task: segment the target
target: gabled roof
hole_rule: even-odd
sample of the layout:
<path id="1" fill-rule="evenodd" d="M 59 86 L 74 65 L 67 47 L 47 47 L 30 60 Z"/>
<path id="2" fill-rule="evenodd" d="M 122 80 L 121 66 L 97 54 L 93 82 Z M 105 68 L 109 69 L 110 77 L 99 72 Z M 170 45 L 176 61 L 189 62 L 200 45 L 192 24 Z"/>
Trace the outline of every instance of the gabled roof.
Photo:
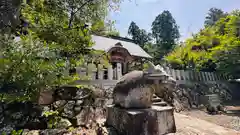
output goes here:
<path id="1" fill-rule="evenodd" d="M 116 43 L 121 43 L 124 48 L 126 48 L 131 55 L 141 57 L 148 58 L 152 58 L 148 53 L 143 50 L 140 46 L 132 42 L 128 41 L 120 40 L 121 39 L 116 39 L 100 36 L 92 35 L 92 39 L 95 44 L 94 44 L 92 48 L 96 50 L 102 50 L 107 52 L 110 48 L 115 46 Z"/>

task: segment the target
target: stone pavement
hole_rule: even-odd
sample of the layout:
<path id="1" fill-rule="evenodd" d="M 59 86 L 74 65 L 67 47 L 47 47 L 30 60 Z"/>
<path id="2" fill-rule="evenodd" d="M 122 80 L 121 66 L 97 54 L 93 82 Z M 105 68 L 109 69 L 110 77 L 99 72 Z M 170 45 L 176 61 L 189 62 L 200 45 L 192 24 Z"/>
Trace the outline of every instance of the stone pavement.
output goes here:
<path id="1" fill-rule="evenodd" d="M 183 114 L 175 113 L 175 120 L 177 129 L 177 133 L 173 134 L 167 134 L 170 135 L 240 135 L 240 132 L 238 132 L 234 130 L 226 128 L 223 127 L 197 118 L 184 115 Z"/>

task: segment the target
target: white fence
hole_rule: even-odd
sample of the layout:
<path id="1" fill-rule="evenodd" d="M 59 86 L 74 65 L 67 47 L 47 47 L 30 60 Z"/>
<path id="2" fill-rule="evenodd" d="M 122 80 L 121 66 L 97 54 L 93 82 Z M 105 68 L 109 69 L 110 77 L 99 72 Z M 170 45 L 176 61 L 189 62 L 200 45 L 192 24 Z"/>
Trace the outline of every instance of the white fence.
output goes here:
<path id="1" fill-rule="evenodd" d="M 216 81 L 220 81 L 226 80 L 230 79 L 226 76 L 221 75 L 213 72 L 201 72 L 186 70 L 176 70 L 168 68 L 167 67 L 166 72 L 169 74 L 175 79 L 177 80 L 188 81 L 198 81 L 203 82 Z M 122 68 L 120 64 L 118 64 L 116 68 L 112 68 L 111 64 L 108 68 L 103 68 L 99 66 L 95 67 L 91 66 L 88 66 L 88 68 L 76 68 L 76 72 L 78 73 L 80 77 L 85 76 L 90 76 L 91 78 L 91 80 L 119 80 L 122 75 Z"/>
<path id="2" fill-rule="evenodd" d="M 200 81 L 204 82 L 211 81 L 219 81 L 226 80 L 230 79 L 226 76 L 221 75 L 213 72 L 200 72 L 188 70 L 176 70 L 167 68 L 166 71 L 168 74 L 173 75 L 171 76 L 177 80 L 195 81 Z"/>
<path id="3" fill-rule="evenodd" d="M 115 68 L 114 68 L 110 65 L 109 64 L 108 68 L 104 68 L 100 65 L 96 66 L 93 64 L 87 66 L 87 68 L 77 67 L 76 70 L 77 74 L 79 74 L 80 78 L 85 76 L 89 76 L 91 79 L 92 80 L 116 80 L 120 79 L 120 78 L 122 75 L 122 68 L 120 63 L 119 62 Z"/>

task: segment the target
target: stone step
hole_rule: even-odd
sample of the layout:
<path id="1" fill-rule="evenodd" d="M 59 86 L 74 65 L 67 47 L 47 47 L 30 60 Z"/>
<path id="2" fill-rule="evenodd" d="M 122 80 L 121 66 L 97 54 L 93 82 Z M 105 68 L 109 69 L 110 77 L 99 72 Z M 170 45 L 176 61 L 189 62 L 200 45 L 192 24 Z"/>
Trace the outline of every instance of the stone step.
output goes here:
<path id="1" fill-rule="evenodd" d="M 153 98 L 152 101 L 153 102 L 161 102 L 163 100 L 161 98 L 155 97 L 157 98 Z"/>
<path id="2" fill-rule="evenodd" d="M 152 103 L 153 105 L 160 106 L 167 106 L 167 103 L 162 101 L 163 102 L 156 102 Z"/>
<path id="3" fill-rule="evenodd" d="M 158 98 L 158 96 L 154 94 L 153 97 L 154 98 Z"/>
<path id="4" fill-rule="evenodd" d="M 240 114 L 240 110 L 227 110 L 224 112 L 228 114 L 232 114 L 239 115 Z"/>

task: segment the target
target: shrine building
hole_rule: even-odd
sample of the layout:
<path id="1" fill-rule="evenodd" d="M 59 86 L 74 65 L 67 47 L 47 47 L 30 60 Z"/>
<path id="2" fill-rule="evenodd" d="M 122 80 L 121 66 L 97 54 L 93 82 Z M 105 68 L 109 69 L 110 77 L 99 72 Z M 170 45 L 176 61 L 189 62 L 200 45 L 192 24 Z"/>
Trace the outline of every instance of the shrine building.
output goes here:
<path id="1" fill-rule="evenodd" d="M 99 50 L 103 51 L 109 55 L 108 59 L 110 64 L 107 68 L 99 69 L 96 68 L 96 70 L 92 72 L 92 78 L 93 80 L 97 79 L 104 80 L 116 80 L 120 79 L 121 76 L 129 72 L 129 67 L 132 62 L 137 62 L 141 63 L 138 65 L 140 69 L 141 67 L 139 66 L 143 66 L 143 61 L 146 60 L 152 59 L 152 57 L 146 52 L 137 44 L 134 43 L 133 40 L 125 38 L 114 36 L 108 37 L 92 35 L 92 39 L 94 43 L 93 47 L 91 48 L 95 50 Z M 84 73 L 79 73 L 83 71 L 76 71 L 80 74 L 86 74 Z"/>

